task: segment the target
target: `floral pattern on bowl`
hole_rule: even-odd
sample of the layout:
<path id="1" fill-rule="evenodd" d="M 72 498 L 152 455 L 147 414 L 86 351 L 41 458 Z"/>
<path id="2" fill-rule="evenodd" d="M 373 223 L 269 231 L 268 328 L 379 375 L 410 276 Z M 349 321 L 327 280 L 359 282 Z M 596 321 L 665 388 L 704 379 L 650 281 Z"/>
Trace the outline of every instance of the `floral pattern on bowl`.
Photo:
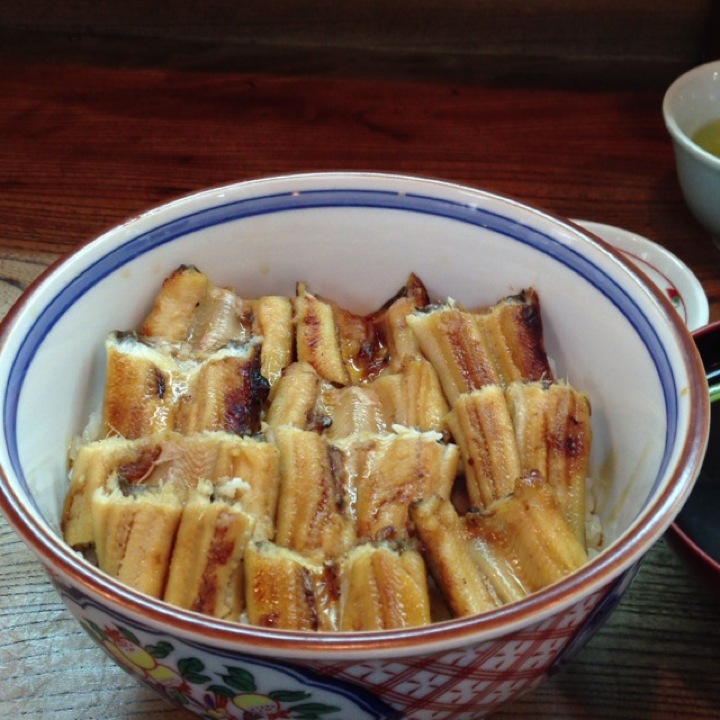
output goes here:
<path id="1" fill-rule="evenodd" d="M 308 668 L 276 663 L 270 660 L 237 652 L 226 652 L 220 664 L 216 648 L 210 652 L 200 646 L 169 634 L 160 634 L 141 623 L 131 623 L 128 618 L 114 617 L 98 604 L 53 578 L 53 582 L 68 607 L 91 638 L 120 666 L 147 686 L 178 706 L 208 720 L 277 720 L 281 719 L 324 720 L 399 720 L 403 715 L 363 688 L 340 679 L 329 679 Z"/>
<path id="2" fill-rule="evenodd" d="M 544 678 L 577 653 L 592 636 L 598 616 L 607 617 L 635 574 L 629 570 L 612 588 L 608 596 L 604 589 L 571 608 L 565 616 L 556 616 L 507 637 L 473 646 L 430 655 L 399 658 L 389 664 L 375 659 L 327 663 L 317 661 L 294 665 L 230 650 L 223 652 L 151 627 L 112 612 L 52 574 L 51 578 L 66 605 L 90 637 L 120 666 L 170 702 L 206 720 L 349 720 L 475 720 L 493 712 L 538 686 Z M 393 698 L 393 707 L 378 697 Z"/>
<path id="3" fill-rule="evenodd" d="M 120 665 L 178 705 L 184 707 L 195 705 L 195 710 L 203 717 L 215 720 L 222 718 L 237 718 L 241 720 L 251 717 L 273 718 L 302 718 L 314 720 L 329 716 L 336 716 L 342 709 L 338 706 L 315 701 L 311 693 L 301 689 L 281 689 L 259 692 L 257 675 L 244 667 L 228 665 L 219 682 L 213 682 L 203 661 L 197 657 L 179 658 L 175 664 L 162 662 L 176 651 L 173 644 L 165 640 L 143 646 L 137 636 L 126 627 L 109 625 L 102 627 L 87 619 L 80 624 Z M 193 686 L 203 686 L 201 703 L 194 697 Z"/>

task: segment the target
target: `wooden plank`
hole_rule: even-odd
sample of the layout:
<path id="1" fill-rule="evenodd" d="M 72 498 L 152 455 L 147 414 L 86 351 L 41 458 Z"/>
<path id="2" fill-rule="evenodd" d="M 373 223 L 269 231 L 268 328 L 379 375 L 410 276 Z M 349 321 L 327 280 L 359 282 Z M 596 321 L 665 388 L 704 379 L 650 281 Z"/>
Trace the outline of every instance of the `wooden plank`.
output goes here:
<path id="1" fill-rule="evenodd" d="M 229 70 L 379 74 L 451 79 L 501 77 L 512 82 L 536 82 L 542 78 L 623 82 L 661 75 L 664 81 L 682 69 L 716 56 L 720 49 L 719 11 L 713 0 L 591 0 L 580 3 L 569 0 L 396 0 L 390 3 L 377 0 L 341 3 L 330 0 L 271 0 L 261 3 L 239 3 L 228 0 L 210 0 L 201 6 L 189 0 L 167 3 L 126 2 L 119 6 L 109 0 L 82 0 L 68 4 L 45 0 L 29 3 L 0 0 L 0 40 L 7 51 L 81 58 L 122 63 L 181 61 L 185 67 L 211 67 Z"/>
<path id="2" fill-rule="evenodd" d="M 2 318 L 30 284 L 47 266 L 57 258 L 57 254 L 53 253 L 26 251 L 9 251 L 0 249 L 0 318 Z"/>
<path id="3" fill-rule="evenodd" d="M 480 54 L 524 54 L 537 57 L 550 55 L 585 56 L 621 55 L 625 57 L 691 56 L 705 38 L 712 0 L 586 0 L 580 4 L 571 0 L 452 0 L 358 0 L 352 3 L 340 3 L 329 0 L 268 0 L 262 3 L 239 3 L 226 0 L 209 0 L 200 6 L 191 0 L 181 0 L 171 3 L 124 2 L 121 7 L 110 0 L 83 0 L 71 3 L 58 3 L 47 0 L 25 3 L 2 0 L 0 10 L 4 27 L 60 30 L 76 33 L 154 37 L 176 37 L 286 46 L 410 48 L 414 50 L 457 51 L 462 48 Z"/>
<path id="4" fill-rule="evenodd" d="M 346 169 L 413 173 L 483 187 L 544 206 L 549 212 L 622 226 L 651 238 L 673 251 L 697 273 L 710 298 L 712 319 L 720 319 L 720 252 L 686 209 L 675 177 L 671 145 L 660 116 L 661 89 L 602 91 L 587 83 L 578 88 L 415 79 L 411 81 L 328 73 L 215 72 L 182 70 L 182 59 L 164 56 L 144 65 L 121 53 L 109 64 L 11 56 L 0 50 L 0 313 L 53 257 L 146 208 L 200 188 L 276 173 Z M 502 713 L 499 718 L 665 720 L 720 717 L 720 627 L 717 602 L 687 574 L 663 540 L 648 555 L 635 582 L 608 623 L 563 671 Z M 135 682 L 99 651 L 64 610 L 37 561 L 4 520 L 0 519 L 0 712 L 25 719 L 103 717 L 113 720 L 191 720 Z"/>

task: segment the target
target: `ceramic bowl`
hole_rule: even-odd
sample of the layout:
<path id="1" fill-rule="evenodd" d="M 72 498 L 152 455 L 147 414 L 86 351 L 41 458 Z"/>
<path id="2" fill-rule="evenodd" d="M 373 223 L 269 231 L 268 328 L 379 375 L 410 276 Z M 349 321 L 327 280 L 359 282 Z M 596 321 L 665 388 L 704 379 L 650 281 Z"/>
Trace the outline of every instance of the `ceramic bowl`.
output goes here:
<path id="1" fill-rule="evenodd" d="M 697 145 L 692 138 L 695 132 L 708 122 L 720 119 L 720 61 L 715 61 L 694 68 L 675 80 L 668 89 L 664 97 L 662 110 L 666 126 L 673 142 L 678 177 L 681 188 L 688 206 L 697 219 L 711 234 L 717 242 L 720 237 L 720 158 Z"/>
<path id="2" fill-rule="evenodd" d="M 593 221 L 575 220 L 573 221 L 607 242 L 618 250 L 666 295 L 690 330 L 695 330 L 706 325 L 709 319 L 709 303 L 702 284 L 689 267 L 679 258 L 664 247 L 643 236 L 619 227 Z"/>
<path id="3" fill-rule="evenodd" d="M 0 373 L 3 431 L 0 447 L 0 503 L 7 518 L 41 561 L 66 605 L 88 633 L 119 664 L 168 699 L 204 718 L 271 717 L 461 719 L 479 718 L 528 691 L 580 649 L 616 605 L 642 558 L 679 512 L 699 470 L 707 441 L 709 405 L 703 366 L 689 332 L 667 298 L 626 263 L 621 254 L 572 223 L 508 198 L 439 181 L 386 175 L 337 173 L 269 178 L 201 192 L 140 215 L 83 246 L 47 271 L 12 309 L 1 328 Z M 293 295 L 297 279 L 306 280 L 314 290 L 360 312 L 372 310 L 402 287 L 410 270 L 421 276 L 434 298 L 454 297 L 470 306 L 485 305 L 532 285 L 541 297 L 546 346 L 559 374 L 592 398 L 594 439 L 591 466 L 607 547 L 577 573 L 523 600 L 482 615 L 446 621 L 419 629 L 351 634 L 286 632 L 221 621 L 165 605 L 116 582 L 66 546 L 57 529 L 67 482 L 67 445 L 102 401 L 103 339 L 110 330 L 137 327 L 164 278 L 183 263 L 196 265 L 220 285 L 231 285 L 247 298 L 271 292 Z"/>
<path id="4" fill-rule="evenodd" d="M 711 404 L 710 440 L 700 474 L 691 495 L 673 524 L 669 536 L 671 543 L 696 576 L 720 597 L 720 400 L 714 400 Z M 703 361 L 711 390 L 720 383 L 720 322 L 715 322 L 696 331 L 694 337 Z M 712 396 L 718 393 L 714 390 Z"/>

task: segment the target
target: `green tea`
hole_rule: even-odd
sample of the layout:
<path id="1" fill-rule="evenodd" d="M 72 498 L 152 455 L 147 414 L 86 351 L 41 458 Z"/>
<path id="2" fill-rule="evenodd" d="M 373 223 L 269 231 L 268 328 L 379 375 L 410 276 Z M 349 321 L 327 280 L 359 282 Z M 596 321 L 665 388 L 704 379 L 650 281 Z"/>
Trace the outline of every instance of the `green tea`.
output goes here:
<path id="1" fill-rule="evenodd" d="M 720 157 L 720 117 L 704 125 L 692 135 L 692 140 L 703 149 L 712 154 Z"/>

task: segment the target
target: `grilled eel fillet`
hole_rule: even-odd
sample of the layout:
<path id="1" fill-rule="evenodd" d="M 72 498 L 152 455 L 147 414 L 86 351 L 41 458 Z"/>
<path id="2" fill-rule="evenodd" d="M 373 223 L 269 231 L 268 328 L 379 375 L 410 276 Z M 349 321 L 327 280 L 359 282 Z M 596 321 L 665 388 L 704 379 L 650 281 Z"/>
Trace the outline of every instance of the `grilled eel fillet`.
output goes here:
<path id="1" fill-rule="evenodd" d="M 146 490 L 151 492 L 167 487 L 172 489 L 174 497 L 183 503 L 202 480 L 209 480 L 223 499 L 240 507 L 255 518 L 255 537 L 269 537 L 273 536 L 279 484 L 279 452 L 272 443 L 223 433 L 204 433 L 188 436 L 167 432 L 136 440 L 129 440 L 113 437 L 80 446 L 71 470 L 70 487 L 65 500 L 61 523 L 64 539 L 74 548 L 83 548 L 97 541 L 93 530 L 91 504 L 97 491 L 119 490 L 114 496 L 141 497 Z"/>
<path id="2" fill-rule="evenodd" d="M 428 304 L 427 291 L 417 276 L 411 274 L 402 289 L 378 310 L 367 315 L 359 315 L 351 312 L 334 302 L 310 293 L 305 283 L 298 283 L 295 301 L 295 316 L 297 360 L 311 364 L 323 379 L 340 386 L 353 385 L 370 381 L 387 371 L 395 371 L 406 357 L 418 356 L 419 350 L 418 343 L 406 320 L 409 313 Z"/>
<path id="3" fill-rule="evenodd" d="M 284 369 L 292 362 L 294 355 L 294 308 L 291 299 L 283 296 L 264 296 L 253 302 L 254 318 L 254 335 L 262 338 L 261 361 L 261 374 L 269 382 L 271 397 Z"/>
<path id="4" fill-rule="evenodd" d="M 592 440 L 591 409 L 589 398 L 569 385 L 561 383 L 536 382 L 532 383 L 515 383 L 509 386 L 506 392 L 508 406 L 514 429 L 523 476 L 540 475 L 553 488 L 566 519 L 574 531 L 579 542 L 585 543 L 586 523 L 586 486 L 589 469 L 589 459 Z"/>
<path id="5" fill-rule="evenodd" d="M 255 339 L 242 344 L 231 343 L 202 358 L 186 356 L 183 346 L 171 345 L 162 341 L 156 343 L 132 333 L 111 333 L 106 342 L 106 376 L 101 435 L 118 435 L 132 440 L 165 430 L 174 430 L 186 434 L 215 429 L 244 435 L 259 431 L 261 407 L 268 393 L 268 387 L 260 371 L 260 345 Z"/>
<path id="6" fill-rule="evenodd" d="M 528 381 L 554 378 L 545 351 L 538 295 L 531 289 L 509 297 L 486 309 L 471 312 L 451 303 L 424 309 L 407 317 L 407 321 L 416 336 L 422 351 L 436 369 L 446 396 L 452 407 L 460 395 L 490 384 L 505 386 L 511 382 L 521 380 Z"/>
<path id="7" fill-rule="evenodd" d="M 237 619 L 244 608 L 242 563 L 245 547 L 253 532 L 254 518 L 237 506 L 213 497 L 214 486 L 206 481 L 187 493 L 171 485 L 148 487 L 144 491 L 127 494 L 120 489 L 115 478 L 114 486 L 99 488 L 91 498 L 93 532 L 99 568 L 136 589 L 181 607 L 223 618 Z"/>
<path id="8" fill-rule="evenodd" d="M 215 287 L 204 274 L 194 267 L 185 265 L 179 268 L 165 279 L 150 311 L 140 327 L 139 334 L 147 338 L 187 344 L 192 353 L 200 355 L 212 353 L 227 345 L 244 343 L 255 337 L 262 337 L 261 372 L 272 388 L 285 367 L 291 362 L 293 353 L 293 308 L 291 299 L 283 296 L 265 296 L 252 300 L 242 299 L 229 289 Z"/>
<path id="9" fill-rule="evenodd" d="M 484 612 L 498 606 L 500 602 L 494 589 L 483 573 L 479 571 L 472 554 L 472 549 L 466 537 L 463 521 L 449 500 L 434 495 L 411 506 L 410 511 L 428 568 L 454 616 L 459 617 Z"/>
<path id="10" fill-rule="evenodd" d="M 408 431 L 398 434 L 358 434 L 332 442 L 315 433 L 287 426 L 277 429 L 275 440 L 280 451 L 280 485 L 275 542 L 310 557 L 321 556 L 335 558 L 347 551 L 358 540 L 402 539 L 408 537 L 408 507 L 414 501 L 433 494 L 449 498 L 457 471 L 458 455 L 456 446 L 439 443 L 437 434 Z"/>
<path id="11" fill-rule="evenodd" d="M 512 494 L 494 502 L 486 511 L 471 511 L 461 518 L 451 503 L 442 498 L 433 497 L 416 504 L 411 508 L 411 513 L 430 571 L 447 602 L 456 616 L 478 613 L 518 599 L 558 581 L 584 564 L 588 560 L 584 545 L 578 540 L 573 529 L 567 522 L 553 490 L 541 478 L 526 478 L 517 483 Z"/>
<path id="12" fill-rule="evenodd" d="M 563 510 L 554 491 L 541 477 L 527 477 L 518 482 L 512 494 L 495 502 L 487 511 L 469 512 L 465 517 L 465 528 L 476 553 L 487 558 L 502 559 L 506 565 L 512 567 L 519 582 L 531 593 L 558 581 L 587 562 L 587 555 L 584 543 L 579 540 L 564 515 Z"/>
<path id="13" fill-rule="evenodd" d="M 275 393 L 267 412 L 266 421 L 269 426 L 276 428 L 286 425 L 322 433 L 333 440 L 365 432 L 374 433 L 389 432 L 395 424 L 423 431 L 442 431 L 444 418 L 448 411 L 448 406 L 441 389 L 438 377 L 430 363 L 422 357 L 407 357 L 396 372 L 385 374 L 368 383 L 337 388 L 322 378 L 308 362 L 295 362 L 285 368 L 275 387 Z"/>
<path id="14" fill-rule="evenodd" d="M 438 434 L 409 431 L 398 434 L 356 434 L 334 442 L 316 433 L 285 425 L 275 430 L 274 437 L 280 452 L 280 489 L 274 542 L 255 545 L 246 552 L 246 588 L 255 597 L 247 599 L 249 621 L 293 629 L 325 628 L 328 617 L 318 621 L 317 582 L 325 593 L 329 564 L 338 571 L 340 609 L 335 629 L 365 629 L 402 627 L 429 622 L 430 615 L 426 571 L 421 557 L 416 551 L 388 549 L 384 540 L 410 540 L 408 505 L 430 494 L 449 497 L 457 470 L 457 449 L 438 442 Z M 327 596 L 321 595 L 323 606 L 327 611 Z"/>
<path id="15" fill-rule="evenodd" d="M 410 536 L 409 507 L 415 501 L 436 494 L 449 499 L 457 472 L 459 456 L 456 445 L 440 443 L 437 433 L 406 430 L 397 434 L 361 435 L 335 441 L 331 446 L 340 484 L 344 492 L 347 511 L 354 520 L 357 537 L 362 540 L 406 539 Z"/>
<path id="16" fill-rule="evenodd" d="M 437 373 L 431 363 L 421 356 L 406 355 L 401 363 L 397 365 L 395 371 L 386 373 L 372 381 L 368 386 L 380 400 L 388 426 L 399 425 L 423 431 L 442 431 L 444 418 L 449 410 Z"/>
<path id="17" fill-rule="evenodd" d="M 389 425 L 385 415 L 385 408 L 372 385 L 336 387 L 321 378 L 308 362 L 295 362 L 285 368 L 276 386 L 275 396 L 267 411 L 266 421 L 271 430 L 287 426 L 325 434 L 329 438 L 334 439 L 362 432 L 385 432 Z"/>
<path id="18" fill-rule="evenodd" d="M 486 508 L 512 491 L 518 478 L 533 475 L 541 476 L 555 491 L 566 518 L 575 531 L 579 541 L 585 542 L 586 506 L 586 485 L 592 436 L 590 402 L 586 395 L 566 384 L 541 381 L 525 383 L 513 382 L 505 390 L 494 385 L 459 396 L 454 408 L 446 417 L 447 426 L 460 449 L 470 503 L 479 508 Z"/>
<path id="19" fill-rule="evenodd" d="M 244 562 L 246 597 L 246 610 L 248 621 L 254 625 L 290 630 L 337 630 L 337 581 L 334 567 L 330 564 L 314 562 L 295 551 L 267 541 L 249 543 L 245 551 Z"/>
<path id="20" fill-rule="evenodd" d="M 588 399 L 553 380 L 544 349 L 537 296 L 531 289 L 473 313 L 452 304 L 430 307 L 426 289 L 415 275 L 377 312 L 362 317 L 312 293 L 300 282 L 294 299 L 270 296 L 245 301 L 227 289 L 215 287 L 194 267 L 182 267 L 166 280 L 139 333 L 116 333 L 108 339 L 108 374 L 102 431 L 108 438 L 82 447 L 75 460 L 63 518 L 63 533 L 74 547 L 96 546 L 101 567 L 139 588 L 175 604 L 221 617 L 237 618 L 247 598 L 248 619 L 263 625 L 296 629 L 374 629 L 411 626 L 431 621 L 424 558 L 408 544 L 417 532 L 430 570 L 456 615 L 478 612 L 526 595 L 570 570 L 579 559 L 565 539 L 565 528 L 544 528 L 542 521 L 560 514 L 569 521 L 583 553 L 584 485 L 590 440 Z M 461 518 L 449 500 L 461 457 L 473 510 Z M 226 438 L 257 433 L 262 428 L 272 443 L 257 443 L 270 450 L 243 452 L 247 462 L 238 467 L 239 448 Z M 532 544 L 546 544 L 550 560 L 533 574 L 523 568 L 532 562 Z M 168 534 L 164 541 L 151 525 L 153 515 Z M 521 528 L 511 540 L 505 529 L 515 523 Z M 448 430 L 459 445 L 447 443 Z"/>
<path id="21" fill-rule="evenodd" d="M 283 371 L 275 386 L 273 398 L 266 415 L 266 422 L 272 429 L 284 426 L 291 426 L 299 429 L 310 430 L 322 426 L 317 407 L 322 391 L 324 381 L 310 363 L 297 361 L 290 364 Z"/>
<path id="22" fill-rule="evenodd" d="M 247 541 L 273 536 L 279 478 L 277 449 L 269 443 L 218 433 L 187 437 L 174 434 L 135 441 L 105 440 L 81 448 L 75 463 L 62 527 L 67 541 L 78 546 L 95 545 L 99 568 L 137 589 L 179 606 L 224 618 L 237 619 L 244 608 L 243 559 Z M 114 453 L 102 451 L 110 443 Z"/>
<path id="23" fill-rule="evenodd" d="M 286 426 L 277 429 L 275 439 L 280 455 L 280 489 L 276 523 L 275 543 L 309 556 L 333 557 L 343 553 L 355 541 L 355 529 L 346 509 L 344 496 L 336 478 L 329 446 L 324 438 L 316 433 Z"/>
<path id="24" fill-rule="evenodd" d="M 385 630 L 425 625 L 431 621 L 430 602 L 425 564 L 420 552 L 413 549 L 400 549 L 382 544 L 361 544 L 350 550 L 340 563 L 340 597 L 339 630 L 346 631 Z"/>
<path id="25" fill-rule="evenodd" d="M 430 299 L 427 290 L 421 280 L 412 272 L 408 277 L 405 284 L 398 292 L 395 297 L 390 299 L 374 315 L 374 322 L 379 327 L 379 331 L 386 344 L 389 357 L 389 362 L 386 373 L 398 372 L 406 360 L 416 358 L 422 354 L 415 334 L 408 324 L 407 317 L 414 312 L 429 305 Z"/>
<path id="26" fill-rule="evenodd" d="M 152 308 L 140 327 L 140 334 L 149 337 L 163 338 L 171 342 L 185 342 L 193 335 L 191 329 L 197 316 L 209 314 L 198 310 L 208 302 L 212 286 L 208 277 L 193 266 L 182 265 L 163 281 L 160 291 L 156 294 Z M 246 331 L 241 320 L 232 333 L 232 337 L 226 331 L 227 339 L 235 339 L 237 333 L 243 337 Z"/>
<path id="27" fill-rule="evenodd" d="M 380 398 L 373 387 L 369 385 L 363 386 L 350 386 L 342 388 L 329 388 L 322 396 L 323 416 L 326 420 L 325 437 L 331 440 L 335 440 L 363 433 L 373 433 L 378 434 L 390 431 L 390 425 Z"/>
<path id="28" fill-rule="evenodd" d="M 169 486 L 139 495 L 125 495 L 117 486 L 101 488 L 94 493 L 91 500 L 91 514 L 96 554 L 100 569 L 137 590 L 157 598 L 162 597 L 167 576 L 174 539 L 183 511 L 183 503 L 175 488 Z"/>
<path id="29" fill-rule="evenodd" d="M 459 396 L 452 411 L 446 416 L 445 421 L 460 450 L 470 504 L 479 508 L 488 507 L 492 502 L 512 492 L 516 481 L 521 475 L 520 455 L 505 392 L 499 385 L 488 385 L 480 389 Z"/>
<path id="30" fill-rule="evenodd" d="M 304 284 L 299 283 L 295 303 L 296 331 L 296 349 L 298 361 L 309 363 L 323 379 L 340 386 L 350 385 L 351 379 L 343 354 L 342 341 L 336 322 L 332 304 L 321 299 L 309 292 Z"/>
<path id="31" fill-rule="evenodd" d="M 333 630 L 354 631 L 404 628 L 430 623 L 430 604 L 425 566 L 421 555 L 414 549 L 398 549 L 385 543 L 357 545 L 341 558 L 325 563 L 310 560 L 301 554 L 270 542 L 253 542 L 248 545 L 245 555 L 245 583 L 247 590 L 247 617 L 250 624 L 292 630 Z"/>
<path id="32" fill-rule="evenodd" d="M 243 569 L 243 559 L 246 546 L 253 534 L 255 518 L 239 506 L 216 495 L 216 488 L 209 481 L 202 481 L 185 502 L 175 537 L 166 585 L 163 596 L 164 600 L 174 605 L 220 618 L 236 620 L 244 610 L 245 600 Z"/>

